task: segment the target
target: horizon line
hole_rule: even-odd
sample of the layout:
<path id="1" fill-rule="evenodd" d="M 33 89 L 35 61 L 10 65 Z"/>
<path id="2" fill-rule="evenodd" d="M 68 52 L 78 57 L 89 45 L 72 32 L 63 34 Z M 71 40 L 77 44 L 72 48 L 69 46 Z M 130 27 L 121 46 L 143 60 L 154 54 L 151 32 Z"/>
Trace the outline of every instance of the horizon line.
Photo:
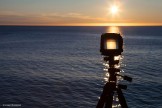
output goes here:
<path id="1" fill-rule="evenodd" d="M 0 26 L 104 26 L 102 27 L 107 26 L 162 26 L 162 24 L 156 24 L 150 23 L 152 24 L 143 23 L 139 24 L 141 23 L 90 23 L 92 24 L 88 23 L 90 24 L 0 24 Z"/>

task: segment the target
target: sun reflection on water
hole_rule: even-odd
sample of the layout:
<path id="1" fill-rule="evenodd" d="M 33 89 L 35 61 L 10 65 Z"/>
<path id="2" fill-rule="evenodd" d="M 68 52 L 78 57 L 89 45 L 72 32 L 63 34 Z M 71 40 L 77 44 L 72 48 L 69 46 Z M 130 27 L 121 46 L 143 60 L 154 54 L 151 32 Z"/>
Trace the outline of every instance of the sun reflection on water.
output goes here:
<path id="1" fill-rule="evenodd" d="M 108 27 L 106 32 L 111 33 L 121 33 L 121 31 L 119 27 L 115 26 L 112 26 Z"/>

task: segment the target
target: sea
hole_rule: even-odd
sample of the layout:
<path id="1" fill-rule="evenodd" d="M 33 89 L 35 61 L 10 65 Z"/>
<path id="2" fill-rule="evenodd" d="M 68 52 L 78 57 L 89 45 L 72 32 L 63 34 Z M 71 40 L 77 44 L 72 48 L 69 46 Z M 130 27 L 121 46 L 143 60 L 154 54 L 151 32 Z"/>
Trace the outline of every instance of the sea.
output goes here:
<path id="1" fill-rule="evenodd" d="M 100 52 L 100 42 L 101 34 L 104 33 L 117 30 L 123 36 L 124 42 L 124 50 L 122 54 L 123 58 L 121 68 L 125 74 L 133 78 L 132 83 L 124 81 L 119 82 L 128 85 L 127 90 L 122 90 L 123 92 L 129 108 L 162 108 L 162 26 L 147 26 L 149 27 L 142 26 L 138 27 L 138 26 L 131 27 L 127 26 L 117 27 L 80 27 L 46 26 L 0 26 L 0 107 L 35 108 L 95 108 L 97 104 L 105 83 L 104 80 L 105 74 L 103 70 L 103 57 Z"/>

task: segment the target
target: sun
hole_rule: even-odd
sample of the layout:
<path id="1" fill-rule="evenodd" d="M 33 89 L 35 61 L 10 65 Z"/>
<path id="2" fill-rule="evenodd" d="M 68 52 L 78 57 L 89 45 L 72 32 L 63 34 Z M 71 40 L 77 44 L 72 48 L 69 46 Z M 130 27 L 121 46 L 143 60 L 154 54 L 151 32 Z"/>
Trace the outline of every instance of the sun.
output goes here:
<path id="1" fill-rule="evenodd" d="M 113 14 L 117 14 L 119 10 L 119 8 L 115 5 L 110 8 L 110 12 Z"/>

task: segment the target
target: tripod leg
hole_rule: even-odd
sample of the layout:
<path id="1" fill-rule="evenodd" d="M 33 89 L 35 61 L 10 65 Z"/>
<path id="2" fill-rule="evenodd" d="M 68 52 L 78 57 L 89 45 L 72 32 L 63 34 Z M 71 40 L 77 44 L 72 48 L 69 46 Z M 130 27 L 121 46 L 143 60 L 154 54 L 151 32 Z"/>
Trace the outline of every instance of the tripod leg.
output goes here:
<path id="1" fill-rule="evenodd" d="M 103 108 L 104 107 L 105 99 L 105 95 L 106 94 L 102 93 L 97 105 L 96 108 Z"/>
<path id="2" fill-rule="evenodd" d="M 120 103 L 122 108 L 128 108 L 125 98 L 120 88 L 117 89 L 117 90 L 119 101 Z"/>
<path id="3" fill-rule="evenodd" d="M 108 95 L 110 90 L 109 91 L 110 85 L 110 83 L 106 83 L 106 84 L 103 89 L 103 91 L 99 100 L 96 108 L 104 108 L 104 105 L 106 101 L 107 95 Z"/>
<path id="4" fill-rule="evenodd" d="M 105 103 L 105 108 L 112 108 L 113 98 L 113 94 L 114 96 L 113 90 L 112 93 L 111 91 L 107 97 L 106 104 Z"/>
<path id="5" fill-rule="evenodd" d="M 113 91 L 115 87 L 115 83 L 111 83 L 110 82 L 106 83 L 106 85 L 104 87 L 103 92 L 100 98 L 96 108 L 104 108 L 105 105 L 105 108 L 112 108 L 113 94 L 114 94 Z"/>

